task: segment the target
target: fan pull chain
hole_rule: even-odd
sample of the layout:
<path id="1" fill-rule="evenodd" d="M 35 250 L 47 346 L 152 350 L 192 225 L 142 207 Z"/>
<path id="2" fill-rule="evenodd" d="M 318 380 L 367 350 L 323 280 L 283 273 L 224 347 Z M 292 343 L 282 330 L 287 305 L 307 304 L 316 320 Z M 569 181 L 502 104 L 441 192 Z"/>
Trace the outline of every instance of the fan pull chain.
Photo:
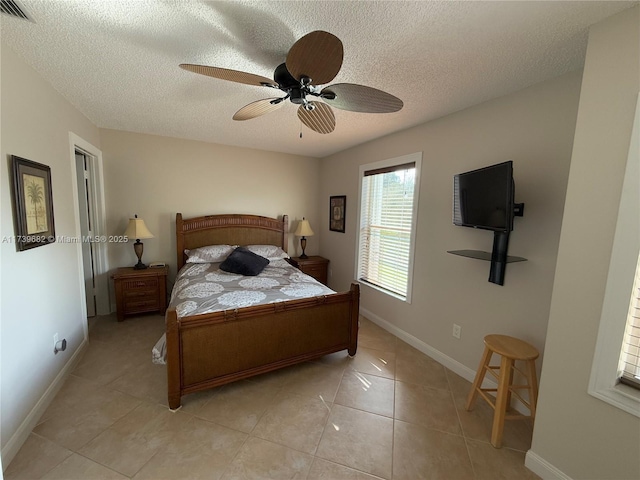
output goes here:
<path id="1" fill-rule="evenodd" d="M 302 123 L 300 120 L 300 132 L 299 137 L 301 140 L 303 136 L 302 131 Z"/>

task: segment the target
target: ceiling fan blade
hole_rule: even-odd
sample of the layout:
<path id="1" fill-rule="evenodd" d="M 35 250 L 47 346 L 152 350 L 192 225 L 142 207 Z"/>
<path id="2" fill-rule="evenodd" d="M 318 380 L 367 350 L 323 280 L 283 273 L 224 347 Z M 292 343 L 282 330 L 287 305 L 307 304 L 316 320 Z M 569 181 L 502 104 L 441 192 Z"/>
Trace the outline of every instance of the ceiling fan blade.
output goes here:
<path id="1" fill-rule="evenodd" d="M 313 110 L 308 110 L 305 105 L 301 105 L 298 109 L 297 115 L 304 125 L 318 133 L 325 134 L 331 133 L 335 128 L 335 117 L 331 108 L 324 103 L 311 101 L 307 104 L 313 106 Z"/>
<path id="2" fill-rule="evenodd" d="M 179 64 L 180 68 L 196 73 L 220 79 L 244 84 L 260 86 L 278 87 L 275 81 L 269 78 L 245 72 L 234 70 L 216 67 L 188 64 Z"/>
<path id="3" fill-rule="evenodd" d="M 326 84 L 335 78 L 341 67 L 343 59 L 343 44 L 336 36 L 324 31 L 314 31 L 297 40 L 289 51 L 286 60 L 286 66 L 291 75 L 299 81 L 303 77 L 308 77 L 314 85 Z"/>
<path id="4" fill-rule="evenodd" d="M 320 95 L 327 103 L 336 108 L 350 111 L 366 113 L 389 113 L 398 111 L 403 108 L 403 102 L 398 98 L 388 93 L 374 88 L 356 84 L 344 83 L 326 86 L 321 92 Z M 331 94 L 335 94 L 335 98 L 331 99 Z"/>
<path id="5" fill-rule="evenodd" d="M 239 121 L 251 119 L 274 111 L 280 108 L 285 103 L 283 98 L 269 98 L 250 103 L 239 110 L 234 114 L 233 119 Z"/>

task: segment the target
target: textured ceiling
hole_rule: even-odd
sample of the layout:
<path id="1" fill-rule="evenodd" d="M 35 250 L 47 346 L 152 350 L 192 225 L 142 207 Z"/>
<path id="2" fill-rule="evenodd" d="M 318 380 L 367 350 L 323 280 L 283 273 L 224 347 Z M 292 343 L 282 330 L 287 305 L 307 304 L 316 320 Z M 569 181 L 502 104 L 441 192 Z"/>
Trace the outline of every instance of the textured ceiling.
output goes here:
<path id="1" fill-rule="evenodd" d="M 34 22 L 1 15 L 1 38 L 98 127 L 169 136 L 311 156 L 322 157 L 378 137 L 428 121 L 582 67 L 589 26 L 639 2 L 593 1 L 514 1 L 500 2 L 466 1 L 371 2 L 367 1 L 255 1 L 219 2 L 193 0 L 19 0 Z M 264 116 L 246 121 L 232 121 L 233 114 L 246 104 L 279 94 L 276 90 L 224 81 L 180 70 L 179 63 L 202 64 L 245 71 L 270 78 L 295 41 L 312 30 L 325 30 L 339 37 L 344 45 L 344 63 L 333 83 L 352 82 L 380 89 L 403 99 L 405 106 L 400 112 L 385 114 L 364 114 L 335 109 L 336 130 L 324 136 L 301 126 L 292 103 Z"/>

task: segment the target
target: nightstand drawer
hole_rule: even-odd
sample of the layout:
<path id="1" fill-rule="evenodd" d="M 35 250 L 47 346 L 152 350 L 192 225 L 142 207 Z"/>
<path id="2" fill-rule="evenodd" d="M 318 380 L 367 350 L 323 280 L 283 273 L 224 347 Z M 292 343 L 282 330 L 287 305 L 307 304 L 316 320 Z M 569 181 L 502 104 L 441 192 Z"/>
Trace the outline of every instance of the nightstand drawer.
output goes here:
<path id="1" fill-rule="evenodd" d="M 148 290 L 155 291 L 158 285 L 158 281 L 157 277 L 149 277 L 151 278 L 137 279 L 132 279 L 122 280 L 123 288 L 127 290 L 128 292 L 134 290 Z"/>
<path id="2" fill-rule="evenodd" d="M 125 300 L 125 310 L 129 313 L 145 312 L 148 311 L 158 309 L 159 305 L 158 298 L 139 299 L 135 299 Z"/>
<path id="3" fill-rule="evenodd" d="M 157 288 L 144 288 L 146 289 L 128 290 L 124 291 L 124 298 L 126 303 L 129 303 L 131 301 L 137 301 L 145 299 L 152 299 L 157 298 Z"/>
<path id="4" fill-rule="evenodd" d="M 303 265 L 300 269 L 300 270 L 309 275 L 315 277 L 320 276 L 325 274 L 326 270 L 326 266 L 324 265 Z"/>

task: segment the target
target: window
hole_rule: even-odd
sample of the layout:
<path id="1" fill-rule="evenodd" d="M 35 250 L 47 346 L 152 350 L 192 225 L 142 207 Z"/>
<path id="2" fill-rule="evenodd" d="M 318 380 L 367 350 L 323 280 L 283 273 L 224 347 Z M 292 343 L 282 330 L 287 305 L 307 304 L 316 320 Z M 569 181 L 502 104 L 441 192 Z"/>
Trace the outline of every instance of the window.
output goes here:
<path id="1" fill-rule="evenodd" d="M 417 153 L 385 161 L 361 166 L 360 171 L 361 181 L 357 278 L 364 283 L 409 302 L 410 298 L 419 185 L 419 176 L 422 153 Z"/>
<path id="2" fill-rule="evenodd" d="M 630 315 L 630 298 L 638 295 L 638 266 L 640 254 L 640 182 L 640 105 L 640 96 L 638 101 L 619 207 L 609 270 L 588 390 L 589 394 L 640 418 L 640 389 L 629 386 L 626 379 L 621 382 L 621 375 L 630 379 L 638 373 L 633 366 L 634 361 L 637 369 L 638 355 L 638 325 L 637 310 L 631 305 L 634 314 Z M 621 374 L 625 369 L 622 363 L 630 360 L 628 375 Z M 632 302 L 639 301 L 635 297 Z"/>
<path id="3" fill-rule="evenodd" d="M 633 289 L 621 352 L 619 368 L 621 382 L 636 388 L 640 388 L 640 256 L 637 263 L 635 278 Z"/>

